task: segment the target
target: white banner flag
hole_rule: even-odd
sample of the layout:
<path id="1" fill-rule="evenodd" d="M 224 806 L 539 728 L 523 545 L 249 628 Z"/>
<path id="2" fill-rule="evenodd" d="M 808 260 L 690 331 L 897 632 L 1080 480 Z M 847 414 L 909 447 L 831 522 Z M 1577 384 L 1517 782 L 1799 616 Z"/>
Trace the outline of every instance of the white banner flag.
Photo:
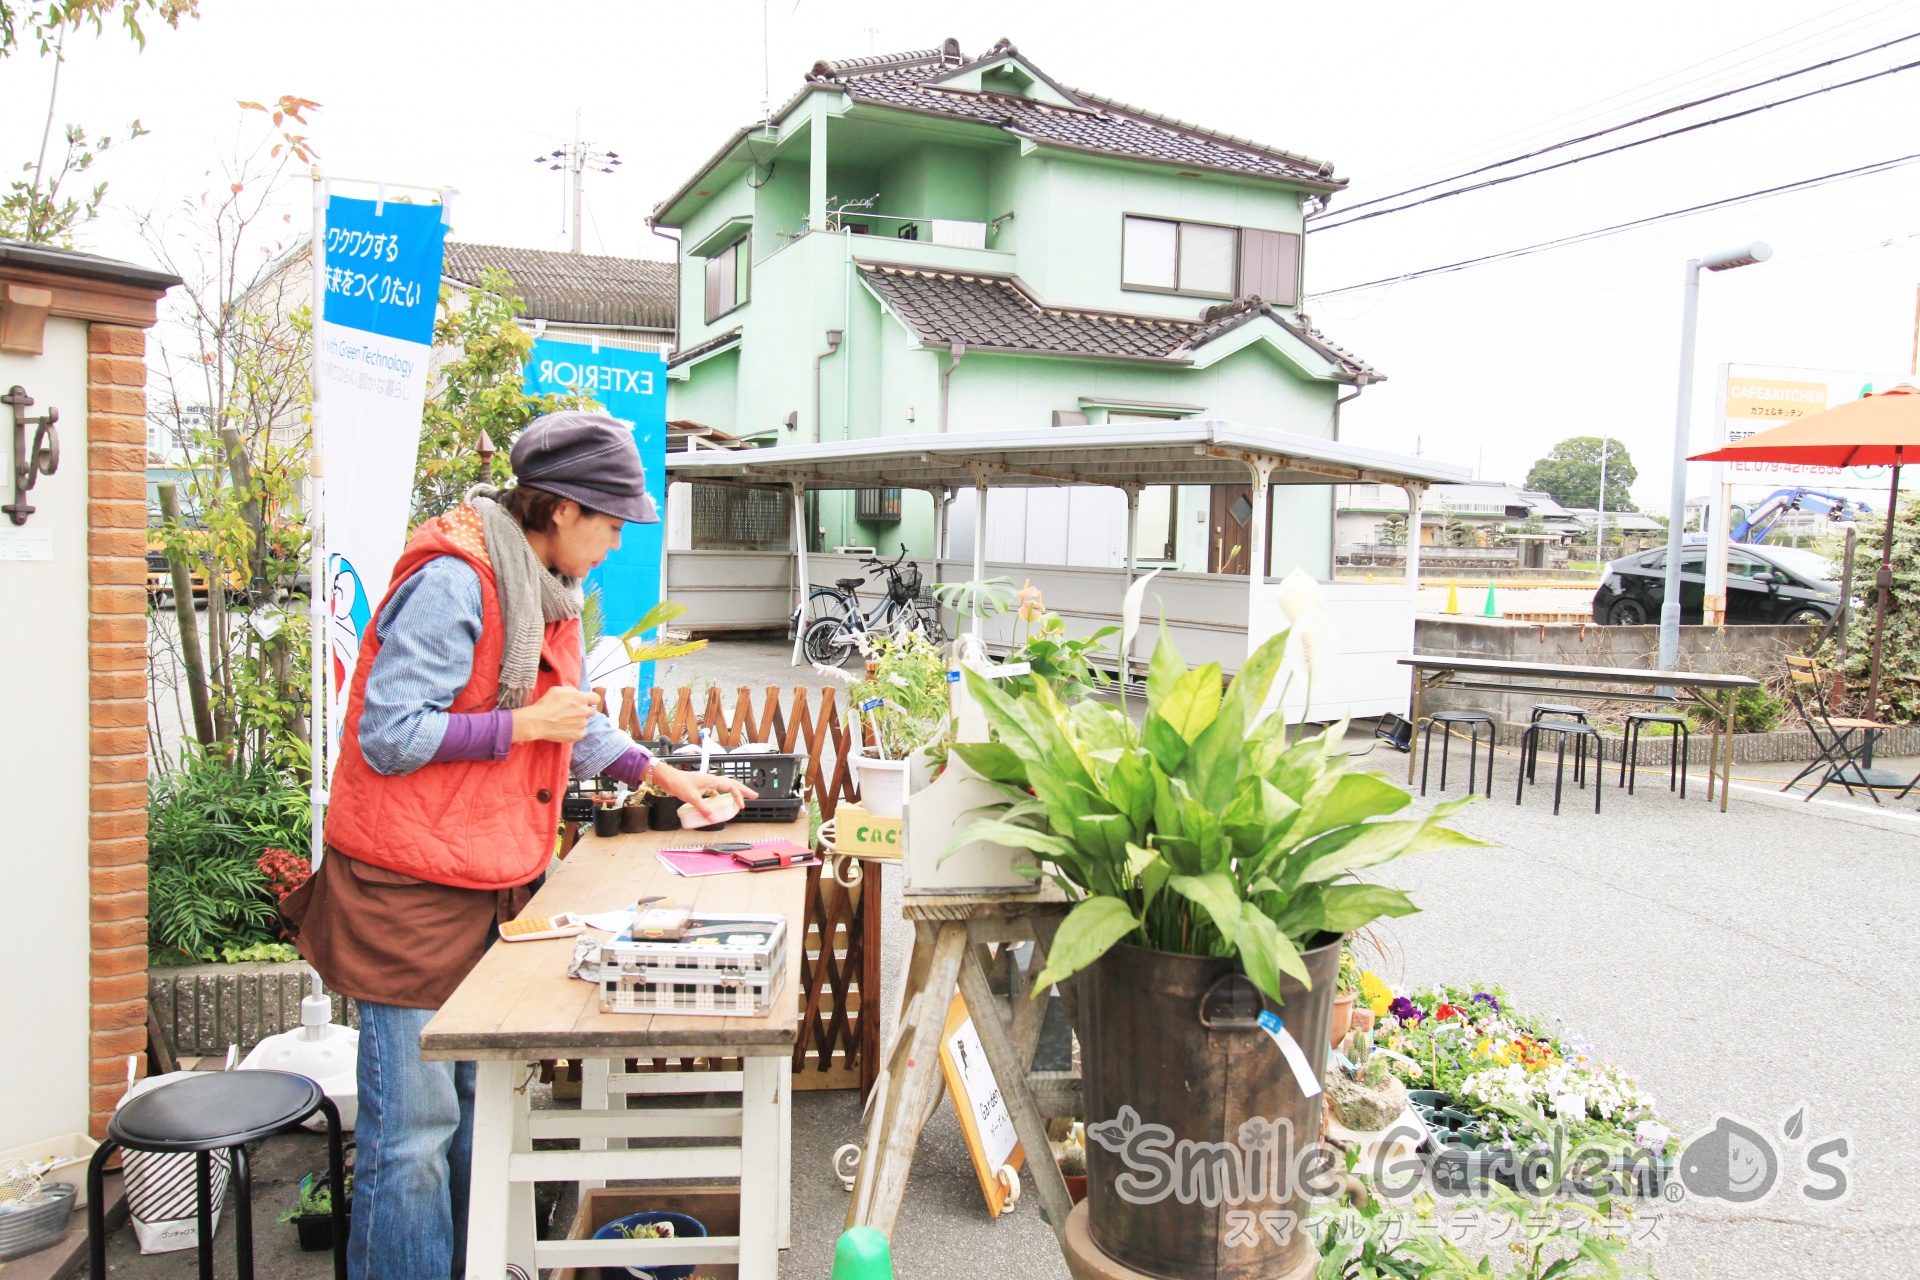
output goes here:
<path id="1" fill-rule="evenodd" d="M 406 534 L 446 235 L 443 206 L 327 197 L 316 220 L 314 268 L 320 279 L 320 314 L 315 316 L 317 434 L 324 462 L 324 509 L 326 640 L 322 662 L 326 680 L 330 778 L 360 644 L 386 591 Z"/>

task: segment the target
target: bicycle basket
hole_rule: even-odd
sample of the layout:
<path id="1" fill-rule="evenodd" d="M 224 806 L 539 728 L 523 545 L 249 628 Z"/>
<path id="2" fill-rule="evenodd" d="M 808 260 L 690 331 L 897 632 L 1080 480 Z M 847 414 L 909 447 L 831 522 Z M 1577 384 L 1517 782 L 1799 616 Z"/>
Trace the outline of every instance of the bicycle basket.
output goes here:
<path id="1" fill-rule="evenodd" d="M 917 564 L 907 563 L 889 583 L 889 596 L 898 603 L 907 603 L 920 596 L 922 581 L 921 572 Z"/>

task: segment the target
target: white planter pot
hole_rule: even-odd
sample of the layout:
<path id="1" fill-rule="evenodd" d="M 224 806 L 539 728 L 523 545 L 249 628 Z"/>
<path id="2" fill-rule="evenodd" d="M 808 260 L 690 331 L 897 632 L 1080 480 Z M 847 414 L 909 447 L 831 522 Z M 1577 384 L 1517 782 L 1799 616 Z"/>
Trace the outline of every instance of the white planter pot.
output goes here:
<path id="1" fill-rule="evenodd" d="M 902 816 L 908 783 L 909 761 L 880 759 L 856 753 L 851 758 L 854 777 L 860 792 L 862 806 L 876 817 L 898 818 Z"/>

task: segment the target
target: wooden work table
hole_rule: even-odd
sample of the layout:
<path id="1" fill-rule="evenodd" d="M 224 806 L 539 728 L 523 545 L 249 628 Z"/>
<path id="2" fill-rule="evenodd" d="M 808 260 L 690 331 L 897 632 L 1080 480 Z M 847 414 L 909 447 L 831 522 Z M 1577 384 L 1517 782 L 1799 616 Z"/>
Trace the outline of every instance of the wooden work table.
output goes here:
<path id="1" fill-rule="evenodd" d="M 678 831 L 584 838 L 552 873 L 522 915 L 593 914 L 629 906 L 644 896 L 665 895 L 670 905 L 706 912 L 780 914 L 788 920 L 785 982 L 770 1014 L 761 1018 L 602 1013 L 595 984 L 566 976 L 574 938 L 495 944 L 427 1025 L 420 1039 L 423 1059 L 459 1060 L 597 1056 L 739 1056 L 742 1051 L 792 1050 L 797 1036 L 803 917 L 807 873 L 804 868 L 686 878 L 674 875 L 654 855 L 657 850 L 723 841 L 786 839 L 805 844 L 807 823 L 802 818 L 791 824 L 733 824 L 716 832 Z"/>
<path id="2" fill-rule="evenodd" d="M 790 1219 L 789 1143 L 792 1053 L 796 1041 L 807 871 L 800 869 L 687 878 L 674 875 L 654 856 L 658 849 L 725 840 L 807 839 L 804 818 L 789 825 L 735 824 L 716 832 L 670 832 L 584 838 L 552 873 L 523 915 L 594 914 L 629 906 L 644 896 L 664 895 L 676 906 L 707 912 L 779 914 L 788 918 L 785 980 L 765 1018 L 601 1013 L 597 984 L 567 977 L 574 938 L 495 944 L 421 1033 L 424 1059 L 477 1061 L 467 1272 L 469 1280 L 497 1280 L 513 1266 L 526 1275 L 559 1268 L 735 1264 L 742 1280 L 774 1280 Z M 717 1179 L 738 1180 L 740 1235 L 663 1240 L 535 1241 L 534 1182 L 575 1181 L 588 1188 L 615 1179 L 670 1181 Z M 534 1061 L 585 1058 L 594 1086 L 580 1108 L 531 1111 L 527 1087 Z M 626 1072 L 625 1059 L 739 1058 L 739 1071 Z M 738 1095 L 732 1105 L 630 1107 L 628 1098 L 675 1094 Z M 580 1149 L 533 1149 L 533 1139 L 575 1139 Z"/>

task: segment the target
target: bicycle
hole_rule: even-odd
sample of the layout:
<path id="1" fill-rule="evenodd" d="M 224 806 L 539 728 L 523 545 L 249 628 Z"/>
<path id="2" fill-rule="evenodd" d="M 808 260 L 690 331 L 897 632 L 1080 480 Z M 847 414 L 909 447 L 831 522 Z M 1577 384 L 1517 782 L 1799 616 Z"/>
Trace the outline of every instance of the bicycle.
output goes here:
<path id="1" fill-rule="evenodd" d="M 934 602 L 922 593 L 922 575 L 917 564 L 904 562 L 908 551 L 903 543 L 900 556 L 892 563 L 869 557 L 860 563 L 871 568 L 865 578 L 838 578 L 832 588 L 814 588 L 803 608 L 795 608 L 789 626 L 801 634 L 803 655 L 815 665 L 841 666 L 859 649 L 862 636 L 917 630 L 936 645 L 948 639 Z M 856 593 L 869 579 L 884 575 L 887 589 L 870 608 L 862 611 Z"/>

